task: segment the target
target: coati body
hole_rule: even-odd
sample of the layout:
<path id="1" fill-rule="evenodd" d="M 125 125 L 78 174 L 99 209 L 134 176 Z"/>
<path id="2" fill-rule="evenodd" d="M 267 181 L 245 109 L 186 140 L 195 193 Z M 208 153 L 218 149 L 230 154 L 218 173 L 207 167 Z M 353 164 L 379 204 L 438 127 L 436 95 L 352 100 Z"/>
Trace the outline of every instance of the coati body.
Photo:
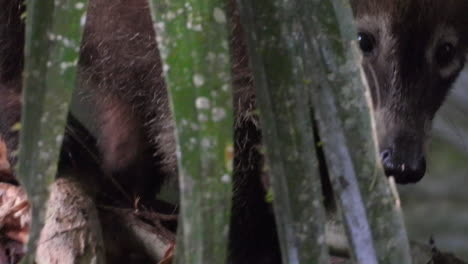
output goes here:
<path id="1" fill-rule="evenodd" d="M 144 0 L 114 0 L 111 5 L 107 0 L 90 0 L 88 9 L 79 64 L 79 78 L 80 82 L 79 93 L 85 103 L 96 109 L 93 116 L 95 116 L 96 136 L 102 159 L 102 168 L 108 176 L 114 177 L 129 196 L 152 199 L 166 177 L 176 177 L 175 141 L 173 133 L 173 125 L 167 92 L 162 74 L 162 68 L 148 3 Z"/>
<path id="2" fill-rule="evenodd" d="M 90 0 L 79 66 L 80 92 L 84 101 L 95 109 L 95 135 L 101 158 L 101 167 L 104 173 L 115 178 L 128 195 L 151 199 L 165 179 L 176 175 L 176 164 L 172 122 L 167 93 L 162 76 L 161 64 L 147 0 L 115 0 L 110 4 L 104 0 Z M 468 35 L 466 31 L 468 9 L 466 0 L 353 0 L 352 4 L 356 15 L 359 32 L 359 42 L 364 55 L 363 64 L 371 89 L 383 163 L 387 173 L 395 176 L 398 182 L 415 182 L 424 175 L 425 167 L 423 148 L 428 128 L 434 115 L 464 64 Z M 255 95 L 243 32 L 234 0 L 228 0 L 232 29 L 232 53 L 235 117 L 235 143 L 234 196 L 230 240 L 230 264 L 280 264 L 281 259 L 272 209 L 266 201 L 262 179 L 268 178 L 263 173 L 263 156 L 260 150 L 261 132 L 255 109 Z M 0 132 L 10 149 L 16 149 L 17 134 L 11 132 L 11 126 L 19 121 L 22 60 L 23 31 L 19 16 L 19 1 L 0 0 L 0 5 L 13 8 L 7 13 L 0 11 L 0 56 L 1 76 L 0 91 Z"/>

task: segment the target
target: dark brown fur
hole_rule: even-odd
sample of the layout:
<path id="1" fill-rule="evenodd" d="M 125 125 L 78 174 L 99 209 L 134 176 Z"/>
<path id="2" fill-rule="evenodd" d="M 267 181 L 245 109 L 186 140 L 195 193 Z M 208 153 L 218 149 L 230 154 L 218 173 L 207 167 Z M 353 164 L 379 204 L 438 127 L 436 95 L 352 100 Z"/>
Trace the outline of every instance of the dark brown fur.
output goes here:
<path id="1" fill-rule="evenodd" d="M 84 103 L 92 106 L 97 142 L 102 161 L 100 165 L 107 175 L 116 178 L 129 195 L 136 195 L 151 199 L 165 178 L 176 175 L 175 145 L 173 135 L 173 127 L 166 89 L 162 77 L 161 64 L 150 14 L 146 0 L 92 0 L 89 7 L 80 62 L 80 94 Z M 426 46 L 431 33 L 438 22 L 445 21 L 460 31 L 460 55 L 466 51 L 466 25 L 466 0 L 418 0 L 353 0 L 353 6 L 359 20 L 367 16 L 382 18 L 381 14 L 389 14 L 391 38 L 381 44 L 387 48 L 375 56 L 365 58 L 363 64 L 370 83 L 379 130 L 381 148 L 404 139 L 406 151 L 417 158 L 421 156 L 426 130 L 436 111 L 440 106 L 458 72 L 443 80 L 435 75 L 432 69 L 422 58 L 422 54 L 418 49 Z M 234 83 L 235 127 L 235 152 L 234 195 L 230 241 L 230 264 L 280 264 L 281 260 L 271 205 L 266 202 L 262 179 L 268 178 L 263 172 L 263 156 L 260 150 L 261 142 L 261 132 L 255 112 L 255 98 L 252 75 L 249 66 L 243 32 L 233 0 L 229 0 L 229 6 L 232 28 L 232 54 Z M 16 9 L 0 9 L 0 40 L 9 40 L 0 45 L 0 133 L 15 150 L 18 134 L 11 134 L 10 126 L 19 121 L 22 56 L 23 33 L 17 6 Z M 383 30 L 365 22 L 358 27 L 377 33 Z M 0 0 L 0 6 L 14 7 L 13 1 Z M 73 143 L 66 143 L 72 149 L 80 147 Z"/>
<path id="2" fill-rule="evenodd" d="M 175 146 L 167 92 L 162 75 L 160 59 L 148 4 L 145 0 L 118 0 L 110 2 L 103 0 L 90 1 L 80 58 L 80 92 L 86 102 L 95 108 L 95 118 L 97 129 L 97 140 L 102 156 L 103 168 L 106 174 L 116 178 L 131 196 L 137 195 L 152 198 L 165 178 L 176 174 Z"/>

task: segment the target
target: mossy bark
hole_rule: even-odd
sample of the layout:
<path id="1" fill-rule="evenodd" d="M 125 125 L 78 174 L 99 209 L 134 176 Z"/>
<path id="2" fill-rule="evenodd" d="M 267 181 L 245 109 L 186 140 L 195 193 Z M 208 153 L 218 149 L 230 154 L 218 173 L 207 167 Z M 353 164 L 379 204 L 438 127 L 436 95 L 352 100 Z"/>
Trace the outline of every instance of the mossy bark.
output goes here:
<path id="1" fill-rule="evenodd" d="M 177 139 L 178 144 L 177 151 L 179 162 L 179 183 L 181 191 L 181 216 L 179 221 L 181 230 L 176 251 L 177 263 L 226 263 L 227 247 L 232 191 L 231 181 L 233 154 L 233 119 L 230 62 L 228 39 L 229 35 L 224 0 L 153 0 L 152 5 L 160 50 L 162 55 L 165 73 L 176 123 Z"/>
<path id="2" fill-rule="evenodd" d="M 307 92 L 304 81 L 305 77 L 298 49 L 302 39 L 295 8 L 291 1 L 261 1 L 239 0 L 242 21 L 245 29 L 256 90 L 256 95 L 267 159 L 266 171 L 270 176 L 276 220 L 282 253 L 283 263 L 329 263 L 327 248 L 324 240 L 325 215 L 322 203 L 321 183 L 316 157 L 312 127 L 312 120 L 308 110 Z"/>
<path id="3" fill-rule="evenodd" d="M 44 221 L 46 203 L 49 193 L 48 187 L 55 179 L 59 155 L 71 96 L 76 83 L 76 68 L 82 32 L 82 27 L 80 23 L 86 9 L 86 2 L 75 0 L 32 0 L 27 1 L 26 26 L 25 63 L 23 89 L 23 101 L 18 174 L 21 182 L 25 188 L 32 206 L 32 226 L 29 244 L 29 253 L 22 263 L 33 263 L 35 246 Z"/>

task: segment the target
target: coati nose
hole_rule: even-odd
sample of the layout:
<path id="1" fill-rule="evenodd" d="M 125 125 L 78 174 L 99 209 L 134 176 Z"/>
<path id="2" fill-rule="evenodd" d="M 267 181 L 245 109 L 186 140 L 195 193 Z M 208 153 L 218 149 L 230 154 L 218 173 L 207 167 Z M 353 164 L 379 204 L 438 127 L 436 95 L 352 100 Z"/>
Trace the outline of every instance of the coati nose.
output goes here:
<path id="1" fill-rule="evenodd" d="M 397 183 L 402 184 L 415 183 L 421 180 L 425 174 L 426 168 L 426 161 L 423 155 L 416 158 L 410 157 L 410 155 L 399 155 L 391 148 L 386 148 L 381 153 L 381 158 L 383 167 L 386 175 L 394 177 Z"/>

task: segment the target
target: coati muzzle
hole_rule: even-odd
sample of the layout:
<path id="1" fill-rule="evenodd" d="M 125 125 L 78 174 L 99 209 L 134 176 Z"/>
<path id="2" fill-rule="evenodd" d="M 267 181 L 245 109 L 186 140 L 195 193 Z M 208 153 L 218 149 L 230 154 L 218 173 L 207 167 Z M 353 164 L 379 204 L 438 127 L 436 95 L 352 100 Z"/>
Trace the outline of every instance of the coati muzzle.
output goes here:
<path id="1" fill-rule="evenodd" d="M 403 135 L 398 135 L 390 145 L 383 148 L 380 154 L 383 167 L 386 175 L 394 177 L 397 183 L 402 184 L 415 183 L 419 181 L 424 177 L 426 170 L 426 162 L 423 149 L 422 144 L 416 141 L 411 139 L 411 137 Z"/>

